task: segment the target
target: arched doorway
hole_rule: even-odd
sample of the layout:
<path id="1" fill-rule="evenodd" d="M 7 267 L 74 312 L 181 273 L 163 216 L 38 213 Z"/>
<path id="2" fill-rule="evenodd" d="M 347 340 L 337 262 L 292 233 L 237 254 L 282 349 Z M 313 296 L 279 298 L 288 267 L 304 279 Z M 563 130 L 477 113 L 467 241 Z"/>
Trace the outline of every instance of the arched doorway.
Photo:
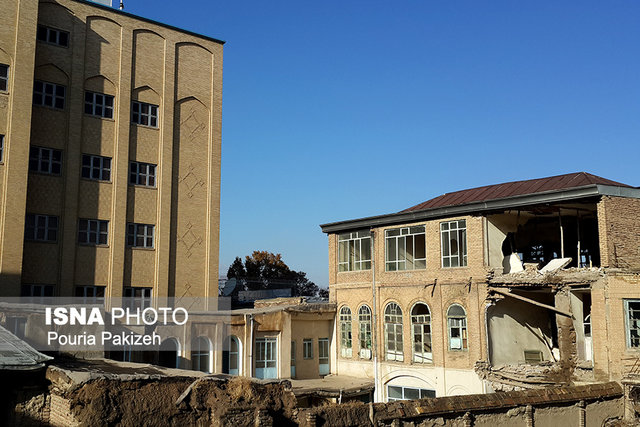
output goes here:
<path id="1" fill-rule="evenodd" d="M 177 368 L 179 365 L 179 357 L 180 347 L 178 341 L 174 338 L 168 338 L 162 342 L 159 351 L 159 365 L 170 368 Z"/>

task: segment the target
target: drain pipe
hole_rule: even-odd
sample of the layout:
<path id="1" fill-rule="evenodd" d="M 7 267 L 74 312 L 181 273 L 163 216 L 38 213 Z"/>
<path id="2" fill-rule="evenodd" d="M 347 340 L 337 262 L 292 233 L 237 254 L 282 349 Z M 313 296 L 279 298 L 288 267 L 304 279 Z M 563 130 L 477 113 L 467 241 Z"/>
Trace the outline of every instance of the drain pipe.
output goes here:
<path id="1" fill-rule="evenodd" d="M 253 314 L 249 314 L 250 322 L 249 345 L 249 362 L 248 373 L 249 373 L 248 377 L 253 377 L 253 342 L 254 322 L 254 318 Z M 246 325 L 246 320 L 245 323 Z"/>
<path id="2" fill-rule="evenodd" d="M 372 308 L 373 312 L 372 333 L 372 346 L 374 370 L 374 402 L 380 399 L 379 377 L 377 355 L 378 351 L 377 338 L 377 314 L 376 291 L 376 283 L 375 279 L 376 267 L 375 261 L 376 257 L 375 246 L 375 233 L 374 229 L 371 229 L 372 255 Z"/>

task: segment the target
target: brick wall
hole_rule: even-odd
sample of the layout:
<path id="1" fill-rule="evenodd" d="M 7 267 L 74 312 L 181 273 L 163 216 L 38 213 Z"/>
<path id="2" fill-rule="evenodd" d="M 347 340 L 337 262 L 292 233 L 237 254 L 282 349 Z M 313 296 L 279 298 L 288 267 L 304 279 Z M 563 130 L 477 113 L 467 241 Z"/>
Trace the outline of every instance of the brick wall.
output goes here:
<path id="1" fill-rule="evenodd" d="M 601 266 L 628 269 L 640 269 L 640 200 L 620 197 L 604 196 L 597 206 L 598 218 L 598 229 L 600 242 Z"/>

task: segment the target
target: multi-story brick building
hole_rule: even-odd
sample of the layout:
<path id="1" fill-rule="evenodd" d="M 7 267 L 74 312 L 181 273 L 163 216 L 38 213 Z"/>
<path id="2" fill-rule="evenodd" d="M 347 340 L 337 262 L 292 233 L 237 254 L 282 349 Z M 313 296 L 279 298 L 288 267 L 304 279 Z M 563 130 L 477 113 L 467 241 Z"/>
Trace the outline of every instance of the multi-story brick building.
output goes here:
<path id="1" fill-rule="evenodd" d="M 0 256 L 0 296 L 36 295 L 128 297 L 175 296 L 217 297 L 219 225 L 222 68 L 223 42 L 142 18 L 103 5 L 81 0 L 8 0 L 3 2 L 4 22 L 0 31 Z"/>
<path id="2" fill-rule="evenodd" d="M 488 186 L 446 194 L 397 213 L 321 225 L 329 240 L 330 301 L 337 304 L 336 339 L 336 360 L 332 373 L 375 378 L 377 386 L 376 400 L 387 400 L 486 392 L 496 389 L 534 387 L 550 384 L 620 379 L 640 355 L 640 290 L 636 287 L 640 279 L 640 189 L 585 173 L 574 174 Z"/>

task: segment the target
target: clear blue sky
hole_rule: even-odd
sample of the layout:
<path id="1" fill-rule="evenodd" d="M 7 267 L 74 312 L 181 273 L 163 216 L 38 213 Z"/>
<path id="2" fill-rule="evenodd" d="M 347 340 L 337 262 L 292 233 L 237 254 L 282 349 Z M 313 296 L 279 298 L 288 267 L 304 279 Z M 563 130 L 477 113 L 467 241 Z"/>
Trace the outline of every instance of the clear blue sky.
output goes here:
<path id="1" fill-rule="evenodd" d="M 227 41 L 224 54 L 222 177 L 220 269 L 223 274 L 236 255 L 243 257 L 256 249 L 280 253 L 291 268 L 304 271 L 321 287 L 328 283 L 327 239 L 317 226 L 322 223 L 394 212 L 446 192 L 483 185 L 582 171 L 640 186 L 640 1 L 615 1 L 375 1 L 242 1 L 176 1 L 124 0 L 128 12 Z"/>

